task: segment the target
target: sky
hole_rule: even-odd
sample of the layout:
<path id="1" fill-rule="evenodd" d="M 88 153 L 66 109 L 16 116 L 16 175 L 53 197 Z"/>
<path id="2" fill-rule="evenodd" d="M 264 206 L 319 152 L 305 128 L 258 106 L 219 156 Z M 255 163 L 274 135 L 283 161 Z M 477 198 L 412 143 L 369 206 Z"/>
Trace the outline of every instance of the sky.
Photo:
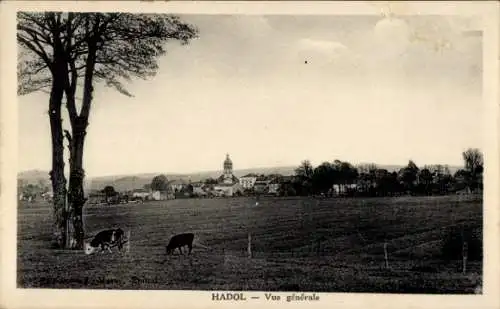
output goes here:
<path id="1" fill-rule="evenodd" d="M 96 87 L 84 152 L 84 168 L 88 176 L 143 173 L 186 173 L 221 169 L 226 153 L 230 153 L 235 169 L 296 165 L 308 158 L 313 164 L 340 159 L 353 163 L 406 164 L 411 159 L 419 165 L 430 164 L 463 165 L 461 152 L 470 147 L 481 148 L 483 108 L 482 97 L 482 38 L 478 22 L 472 19 L 437 16 L 304 16 L 182 15 L 182 19 L 197 26 L 200 37 L 183 46 L 174 41 L 167 44 L 167 54 L 159 60 L 159 70 L 155 77 L 146 81 L 134 79 L 127 89 L 135 96 L 130 98 L 100 84 Z M 19 170 L 41 169 L 50 170 L 51 161 L 49 120 L 47 115 L 48 97 L 44 92 L 18 97 L 19 119 Z"/>

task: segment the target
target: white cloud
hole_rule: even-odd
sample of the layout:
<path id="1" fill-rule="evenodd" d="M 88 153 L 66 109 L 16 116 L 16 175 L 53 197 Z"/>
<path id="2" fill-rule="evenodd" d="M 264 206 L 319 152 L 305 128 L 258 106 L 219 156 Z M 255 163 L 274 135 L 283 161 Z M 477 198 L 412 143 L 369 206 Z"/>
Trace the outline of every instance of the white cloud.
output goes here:
<path id="1" fill-rule="evenodd" d="M 324 65 L 329 63 L 342 56 L 347 54 L 348 48 L 340 42 L 324 40 L 319 40 L 304 38 L 298 41 L 296 45 L 296 56 L 302 60 L 307 61 L 312 64 L 317 64 Z"/>
<path id="2" fill-rule="evenodd" d="M 307 49 L 314 50 L 326 53 L 338 53 L 338 52 L 346 50 L 347 48 L 346 46 L 339 42 L 330 41 L 322 40 L 317 40 L 305 38 L 300 40 L 298 45 L 302 47 L 303 49 Z"/>
<path id="3" fill-rule="evenodd" d="M 379 55 L 382 55 L 386 58 L 392 58 L 405 52 L 409 44 L 410 34 L 408 25 L 404 20 L 395 18 L 384 18 L 377 22 L 374 28 L 374 47 L 379 51 Z"/>

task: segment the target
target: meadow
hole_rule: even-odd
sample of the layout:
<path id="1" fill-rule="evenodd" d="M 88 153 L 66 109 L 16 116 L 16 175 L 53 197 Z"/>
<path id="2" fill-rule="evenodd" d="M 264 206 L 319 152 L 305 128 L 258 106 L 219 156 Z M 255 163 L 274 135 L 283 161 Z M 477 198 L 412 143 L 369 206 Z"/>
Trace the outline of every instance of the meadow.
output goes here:
<path id="1" fill-rule="evenodd" d="M 17 287 L 34 288 L 218 290 L 413 293 L 472 293 L 482 279 L 482 259 L 469 259 L 466 273 L 462 274 L 462 259 L 444 259 L 442 248 L 447 236 L 456 234 L 457 228 L 469 228 L 477 238 L 482 239 L 482 198 L 478 196 L 441 196 L 437 197 L 352 198 L 318 199 L 302 197 L 284 198 L 262 197 L 256 207 L 254 198 L 186 199 L 153 202 L 141 204 L 99 205 L 86 205 L 84 222 L 87 234 L 94 235 L 100 230 L 118 226 L 131 233 L 130 251 L 87 255 L 80 251 L 50 249 L 52 225 L 51 205 L 45 202 L 27 203 L 21 201 L 18 207 Z M 196 238 L 191 256 L 176 255 L 165 257 L 165 246 L 172 235 L 183 232 L 195 232 Z M 247 259 L 247 233 L 251 232 L 253 259 Z M 385 265 L 384 250 L 385 241 L 387 245 L 389 269 Z"/>

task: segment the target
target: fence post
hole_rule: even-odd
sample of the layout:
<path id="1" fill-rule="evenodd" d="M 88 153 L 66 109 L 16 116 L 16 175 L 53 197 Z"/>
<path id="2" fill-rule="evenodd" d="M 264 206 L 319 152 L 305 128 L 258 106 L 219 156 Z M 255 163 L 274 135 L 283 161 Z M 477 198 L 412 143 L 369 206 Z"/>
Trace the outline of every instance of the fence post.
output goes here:
<path id="1" fill-rule="evenodd" d="M 247 204 L 245 208 L 246 216 L 246 221 L 248 237 L 247 252 L 248 259 L 251 259 L 252 257 L 251 244 L 251 229 L 250 225 L 249 208 L 250 206 Z M 258 197 L 257 195 L 255 205 L 257 205 L 258 201 Z"/>
<path id="2" fill-rule="evenodd" d="M 468 253 L 468 245 L 467 241 L 463 241 L 462 251 L 463 263 L 463 269 L 462 271 L 465 276 L 466 270 L 467 259 Z"/>
<path id="3" fill-rule="evenodd" d="M 127 242 L 126 253 L 129 253 L 130 251 L 131 237 L 131 233 L 130 229 L 127 233 Z"/>
<path id="4" fill-rule="evenodd" d="M 387 269 L 389 268 L 388 259 L 387 245 L 387 241 L 385 242 L 384 243 L 384 251 L 385 261 L 385 265 Z"/>
<path id="5" fill-rule="evenodd" d="M 250 259 L 252 258 L 251 243 L 251 234 L 249 230 L 248 233 L 248 244 L 247 251 L 249 260 Z"/>

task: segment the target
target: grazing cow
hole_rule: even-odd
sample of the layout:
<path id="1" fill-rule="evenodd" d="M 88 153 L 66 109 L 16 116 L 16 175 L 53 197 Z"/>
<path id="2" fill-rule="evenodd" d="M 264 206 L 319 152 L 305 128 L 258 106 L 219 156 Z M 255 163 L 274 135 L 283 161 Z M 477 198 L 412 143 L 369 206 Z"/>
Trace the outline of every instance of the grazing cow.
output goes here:
<path id="1" fill-rule="evenodd" d="M 182 234 L 174 235 L 170 240 L 167 246 L 166 247 L 166 254 L 168 255 L 172 254 L 177 247 L 182 255 L 183 253 L 181 248 L 185 246 L 189 246 L 189 251 L 188 255 L 190 254 L 192 250 L 192 246 L 194 238 L 194 234 L 192 233 L 184 233 Z"/>
<path id="2" fill-rule="evenodd" d="M 111 253 L 111 245 L 118 246 L 120 251 L 123 247 L 123 241 L 124 233 L 122 229 L 119 228 L 115 229 L 110 229 L 99 232 L 92 240 L 90 243 L 85 243 L 85 252 L 87 255 L 96 252 L 100 248 L 102 252 L 106 249 Z"/>

